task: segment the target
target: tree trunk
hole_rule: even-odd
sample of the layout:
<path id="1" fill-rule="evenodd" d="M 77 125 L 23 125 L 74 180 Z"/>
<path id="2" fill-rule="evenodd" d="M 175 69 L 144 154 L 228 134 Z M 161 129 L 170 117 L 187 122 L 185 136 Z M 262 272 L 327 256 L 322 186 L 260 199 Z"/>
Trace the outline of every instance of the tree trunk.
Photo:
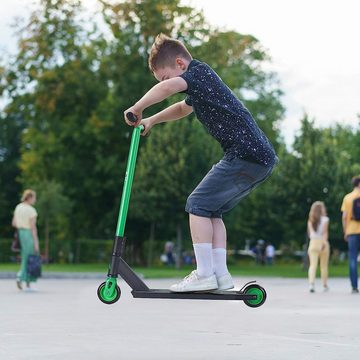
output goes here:
<path id="1" fill-rule="evenodd" d="M 149 267 L 152 265 L 153 257 L 154 236 L 155 230 L 155 222 L 151 222 L 150 231 L 148 248 L 147 261 L 147 267 Z"/>
<path id="2" fill-rule="evenodd" d="M 49 220 L 48 216 L 46 216 L 45 221 L 45 262 L 48 263 L 49 263 Z"/>
<path id="3" fill-rule="evenodd" d="M 176 249 L 177 254 L 176 261 L 176 269 L 180 269 L 181 268 L 182 260 L 182 229 L 181 224 L 179 221 L 177 224 L 177 229 L 176 234 L 177 232 L 176 241 Z"/>
<path id="4" fill-rule="evenodd" d="M 80 256 L 81 246 L 80 242 L 81 242 L 79 237 L 77 237 L 76 244 L 75 262 L 75 263 L 79 263 L 80 261 Z"/>

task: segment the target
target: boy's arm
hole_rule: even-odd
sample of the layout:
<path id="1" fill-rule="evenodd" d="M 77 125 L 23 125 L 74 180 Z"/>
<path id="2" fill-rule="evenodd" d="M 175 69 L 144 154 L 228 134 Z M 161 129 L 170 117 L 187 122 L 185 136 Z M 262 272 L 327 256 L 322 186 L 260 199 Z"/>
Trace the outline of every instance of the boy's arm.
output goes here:
<path id="1" fill-rule="evenodd" d="M 137 116 L 138 120 L 135 126 L 137 126 L 141 119 L 143 110 L 150 106 L 154 104 L 162 101 L 171 95 L 187 90 L 187 84 L 185 80 L 180 77 L 175 77 L 170 79 L 162 81 L 153 87 L 134 105 L 128 109 L 124 113 L 125 121 L 130 125 L 134 125 L 133 123 L 129 122 L 126 117 L 126 112 L 131 112 Z"/>
<path id="2" fill-rule="evenodd" d="M 164 122 L 173 121 L 183 118 L 190 114 L 193 110 L 193 108 L 185 103 L 185 100 L 174 104 L 170 106 L 158 113 L 146 119 L 143 119 L 140 124 L 145 127 L 141 134 L 146 135 L 149 131 L 153 125 Z"/>
<path id="3" fill-rule="evenodd" d="M 174 104 L 170 106 L 158 113 L 152 116 L 152 123 L 153 125 L 164 122 L 177 120 L 187 116 L 188 115 L 193 111 L 193 108 L 185 103 L 185 100 L 182 101 Z"/>

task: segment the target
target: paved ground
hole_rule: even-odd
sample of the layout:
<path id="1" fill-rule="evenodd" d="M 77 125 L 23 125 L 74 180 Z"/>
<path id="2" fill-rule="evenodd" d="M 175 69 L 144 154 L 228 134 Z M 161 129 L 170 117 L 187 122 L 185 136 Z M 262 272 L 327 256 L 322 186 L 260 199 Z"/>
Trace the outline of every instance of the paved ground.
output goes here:
<path id="1" fill-rule="evenodd" d="M 348 279 L 335 279 L 330 282 L 331 292 L 308 294 L 305 280 L 263 278 L 259 282 L 268 290 L 268 300 L 261 308 L 251 309 L 241 302 L 221 301 L 195 301 L 132 299 L 128 285 L 122 284 L 122 296 L 118 303 L 108 306 L 98 301 L 95 293 L 100 280 L 43 280 L 38 283 L 38 293 L 21 293 L 16 291 L 13 280 L 0 280 L 0 359 L 5 360 L 96 360 L 178 359 L 185 360 L 197 359 L 212 360 L 242 359 L 291 360 L 351 360 L 360 356 L 360 295 L 350 295 Z M 168 287 L 173 280 L 154 280 L 147 283 L 152 287 Z M 238 279 L 239 284 L 251 279 Z"/>

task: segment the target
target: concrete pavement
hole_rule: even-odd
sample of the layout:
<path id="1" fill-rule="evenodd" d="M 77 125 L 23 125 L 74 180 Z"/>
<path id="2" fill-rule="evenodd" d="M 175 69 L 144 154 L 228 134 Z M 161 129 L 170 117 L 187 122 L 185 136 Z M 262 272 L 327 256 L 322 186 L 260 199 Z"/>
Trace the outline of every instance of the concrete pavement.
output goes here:
<path id="1" fill-rule="evenodd" d="M 330 279 L 331 292 L 308 294 L 306 279 L 261 278 L 257 280 L 268 292 L 268 300 L 261 308 L 251 309 L 241 302 L 227 301 L 167 300 L 133 299 L 127 285 L 120 281 L 122 295 L 118 303 L 108 306 L 97 300 L 96 291 L 100 281 L 94 279 L 72 280 L 40 280 L 37 285 L 39 292 L 19 292 L 15 287 L 14 280 L 0 280 L 0 360 L 116 360 L 159 359 L 188 360 L 196 359 L 213 360 L 241 359 L 292 360 L 348 360 L 360 357 L 360 295 L 350 295 L 350 288 L 348 279 Z M 150 287 L 167 288 L 174 280 L 152 280 L 147 282 Z M 237 278 L 239 286 L 251 278 Z"/>

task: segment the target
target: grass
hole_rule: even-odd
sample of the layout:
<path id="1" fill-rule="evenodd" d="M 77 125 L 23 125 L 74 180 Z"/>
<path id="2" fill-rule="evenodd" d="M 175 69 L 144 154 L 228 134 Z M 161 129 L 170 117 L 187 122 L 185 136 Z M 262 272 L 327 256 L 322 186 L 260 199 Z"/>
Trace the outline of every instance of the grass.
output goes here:
<path id="1" fill-rule="evenodd" d="M 305 278 L 307 275 L 307 271 L 304 271 L 299 263 L 279 263 L 272 266 L 259 266 L 252 262 L 242 262 L 237 265 L 233 265 L 229 267 L 230 272 L 235 276 L 261 276 L 295 278 Z M 134 270 L 138 273 L 142 274 L 145 278 L 180 278 L 186 276 L 194 268 L 191 266 L 185 266 L 178 270 L 174 268 L 165 266 L 159 266 L 150 268 L 140 267 L 135 267 Z M 106 274 L 108 266 L 108 264 L 101 264 L 98 263 L 94 264 L 43 264 L 43 272 L 94 272 Z M 347 263 L 336 265 L 330 265 L 329 272 L 331 277 L 348 277 L 348 267 Z M 19 268 L 19 264 L 0 264 L 0 272 L 17 272 Z"/>

